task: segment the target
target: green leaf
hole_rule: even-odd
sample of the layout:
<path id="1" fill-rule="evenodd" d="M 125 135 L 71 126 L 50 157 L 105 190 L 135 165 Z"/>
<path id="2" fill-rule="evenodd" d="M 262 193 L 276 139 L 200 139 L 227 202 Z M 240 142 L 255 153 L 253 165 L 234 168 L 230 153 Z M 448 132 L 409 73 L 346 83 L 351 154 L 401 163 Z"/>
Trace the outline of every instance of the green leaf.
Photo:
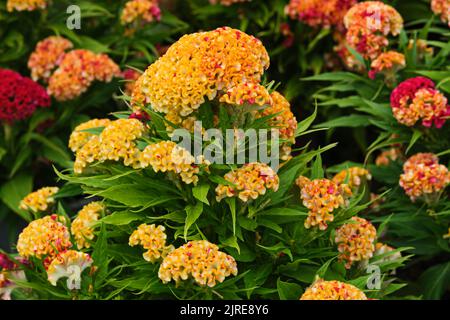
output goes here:
<path id="1" fill-rule="evenodd" d="M 187 240 L 187 236 L 189 229 L 197 220 L 200 216 L 203 211 L 203 204 L 202 202 L 198 202 L 194 205 L 188 205 L 185 210 L 187 215 L 186 218 L 184 232 L 184 236 L 185 240 Z"/>
<path id="2" fill-rule="evenodd" d="M 364 115 L 360 115 L 354 114 L 352 115 L 344 116 L 335 118 L 331 120 L 315 125 L 314 127 L 326 127 L 330 128 L 343 127 L 349 127 L 353 128 L 358 127 L 365 127 L 370 125 L 369 118 Z"/>
<path id="3" fill-rule="evenodd" d="M 322 159 L 320 154 L 319 153 L 316 157 L 316 159 L 313 164 L 311 170 L 311 180 L 315 179 L 319 179 L 324 177 L 324 171 L 322 165 Z"/>
<path id="4" fill-rule="evenodd" d="M 300 297 L 303 291 L 303 289 L 300 285 L 293 283 L 281 281 L 278 277 L 277 284 L 277 288 L 279 296 L 281 300 L 299 300 Z"/>
<path id="5" fill-rule="evenodd" d="M 233 234 L 235 234 L 236 228 L 236 199 L 234 198 L 226 198 L 225 202 L 226 201 L 230 209 L 231 214 L 232 218 L 233 228 Z"/>
<path id="6" fill-rule="evenodd" d="M 192 190 L 193 194 L 193 195 L 195 198 L 208 205 L 209 205 L 209 202 L 207 198 L 208 192 L 210 188 L 210 185 L 206 184 L 203 184 L 195 186 Z"/>
<path id="7" fill-rule="evenodd" d="M 409 151 L 413 146 L 420 138 L 423 134 L 423 132 L 415 129 L 413 129 L 413 134 L 407 148 L 405 152 L 405 154 L 408 154 Z"/>
<path id="8" fill-rule="evenodd" d="M 421 276 L 419 280 L 422 285 L 423 290 L 425 299 L 431 299 L 436 300 L 441 298 L 450 285 L 450 262 L 440 264 L 432 267 L 426 270 Z"/>
<path id="9" fill-rule="evenodd" d="M 114 225 L 127 225 L 133 221 L 142 219 L 145 217 L 141 214 L 135 213 L 128 211 L 122 211 L 120 212 L 116 212 L 110 215 L 106 216 L 99 221 L 100 222 L 107 224 Z"/>
<path id="10" fill-rule="evenodd" d="M 25 174 L 21 174 L 6 182 L 0 189 L 0 196 L 2 200 L 11 210 L 15 212 L 28 222 L 32 220 L 32 217 L 29 212 L 19 209 L 20 202 L 25 196 L 31 192 L 33 187 L 32 176 Z"/>
<path id="11" fill-rule="evenodd" d="M 305 131 L 309 128 L 314 121 L 317 115 L 317 105 L 316 103 L 314 113 L 299 123 L 298 124 L 296 132 L 296 136 Z"/>

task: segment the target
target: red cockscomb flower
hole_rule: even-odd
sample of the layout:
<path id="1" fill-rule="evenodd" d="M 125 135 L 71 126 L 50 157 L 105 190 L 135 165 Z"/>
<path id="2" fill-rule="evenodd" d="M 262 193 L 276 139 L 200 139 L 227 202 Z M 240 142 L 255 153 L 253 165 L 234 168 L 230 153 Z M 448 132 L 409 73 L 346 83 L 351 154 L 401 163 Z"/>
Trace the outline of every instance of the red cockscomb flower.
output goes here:
<path id="1" fill-rule="evenodd" d="M 38 107 L 50 107 L 50 98 L 44 88 L 29 78 L 21 76 L 20 74 L 11 70 L 4 69 L 0 69 L 0 120 L 2 120 L 10 123 L 19 120 L 25 119 L 31 116 Z"/>

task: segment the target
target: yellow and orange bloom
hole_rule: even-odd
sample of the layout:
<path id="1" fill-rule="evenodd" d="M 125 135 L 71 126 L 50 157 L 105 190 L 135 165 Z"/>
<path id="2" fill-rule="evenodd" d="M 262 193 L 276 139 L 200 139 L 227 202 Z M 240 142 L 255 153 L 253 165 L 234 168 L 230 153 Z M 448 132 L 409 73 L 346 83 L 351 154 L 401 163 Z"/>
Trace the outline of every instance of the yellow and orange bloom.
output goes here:
<path id="1" fill-rule="evenodd" d="M 354 286 L 350 284 L 345 283 L 333 280 L 334 281 L 326 281 L 319 279 L 312 284 L 309 288 L 307 288 L 299 300 L 367 300 L 367 298 L 363 291 Z"/>
<path id="2" fill-rule="evenodd" d="M 39 212 L 44 212 L 48 210 L 51 206 L 55 204 L 55 199 L 52 197 L 59 191 L 59 187 L 45 187 L 29 194 L 23 199 L 21 200 L 19 208 L 25 210 L 29 210 L 34 213 Z"/>
<path id="3" fill-rule="evenodd" d="M 185 35 L 172 45 L 164 55 L 151 65 L 137 81 L 132 97 L 132 107 L 137 108 L 145 104 L 150 104 L 155 111 L 164 113 L 175 112 L 182 117 L 186 117 L 196 110 L 205 102 L 205 98 L 211 100 L 217 97 L 218 93 L 225 92 L 229 89 L 241 83 L 248 82 L 259 82 L 264 71 L 269 65 L 269 57 L 261 41 L 238 30 L 225 27 L 211 31 Z"/>
<path id="4" fill-rule="evenodd" d="M 286 14 L 292 19 L 297 19 L 313 27 L 330 27 L 332 26 L 342 28 L 343 26 L 343 19 L 346 13 L 357 1 L 355 0 L 290 0 L 289 4 L 285 8 Z"/>
<path id="5" fill-rule="evenodd" d="M 434 14 L 440 16 L 441 21 L 448 24 L 449 28 L 450 26 L 450 2 L 447 0 L 431 0 L 431 8 Z"/>
<path id="6" fill-rule="evenodd" d="M 224 6 L 229 6 L 236 3 L 239 3 L 251 1 L 252 0 L 210 0 L 208 1 L 212 4 L 220 4 Z"/>
<path id="7" fill-rule="evenodd" d="M 67 50 L 72 49 L 74 44 L 68 40 L 59 36 L 50 36 L 39 42 L 38 43 L 34 51 L 30 56 L 28 62 L 28 67 L 31 71 L 31 78 L 36 81 L 41 79 L 47 82 L 53 71 L 61 62 Z"/>
<path id="8" fill-rule="evenodd" d="M 162 141 L 158 143 L 148 145 L 142 152 L 140 156 L 140 164 L 142 168 L 151 167 L 156 172 L 171 172 L 179 175 L 183 182 L 187 184 L 197 184 L 198 180 L 198 174 L 200 170 L 199 165 L 195 164 L 195 159 L 189 151 L 179 146 L 175 142 L 169 141 Z"/>
<path id="9" fill-rule="evenodd" d="M 61 221 L 65 222 L 62 216 L 53 215 L 32 221 L 22 232 L 19 236 L 17 245 L 17 249 L 21 257 L 27 258 L 34 257 L 41 259 L 46 256 L 52 258 L 59 252 L 63 251 L 71 247 L 70 234 L 68 229 Z"/>
<path id="10" fill-rule="evenodd" d="M 71 134 L 69 141 L 69 147 L 73 152 L 77 152 L 79 150 L 87 143 L 96 135 L 92 133 L 84 131 L 89 129 L 100 128 L 108 126 L 112 121 L 108 119 L 92 119 L 77 126 Z"/>
<path id="11" fill-rule="evenodd" d="M 396 249 L 386 244 L 379 242 L 375 245 L 374 257 L 375 256 L 377 256 L 385 254 L 391 252 L 395 250 Z M 381 262 L 393 261 L 397 260 L 401 258 L 401 254 L 400 252 L 396 252 L 394 253 L 389 255 L 381 259 Z"/>
<path id="12" fill-rule="evenodd" d="M 387 150 L 381 152 L 377 157 L 374 163 L 378 166 L 386 166 L 390 164 L 392 162 L 402 157 L 402 152 L 400 148 L 394 147 Z"/>
<path id="13" fill-rule="evenodd" d="M 39 9 L 45 9 L 47 6 L 47 0 L 8 0 L 7 3 L 7 11 L 11 12 L 15 10 L 18 11 L 31 11 Z"/>
<path id="14" fill-rule="evenodd" d="M 161 18 L 161 11 L 158 5 L 158 0 L 131 0 L 126 3 L 121 16 L 121 23 L 124 25 L 141 22 L 145 23 L 149 23 L 155 21 L 159 21 Z"/>
<path id="15" fill-rule="evenodd" d="M 224 282 L 225 278 L 231 275 L 237 275 L 238 271 L 236 262 L 234 258 L 219 250 L 218 246 L 205 240 L 199 240 L 195 241 L 191 241 L 184 245 L 176 249 L 166 256 L 162 262 L 158 274 L 159 277 L 165 284 L 173 280 L 178 284 L 182 281 L 192 278 L 198 285 L 203 286 L 213 287 L 218 283 Z"/>
<path id="16" fill-rule="evenodd" d="M 376 74 L 380 73 L 384 75 L 388 79 L 395 79 L 395 74 L 406 66 L 405 56 L 403 54 L 394 51 L 390 51 L 382 53 L 371 62 L 371 69 L 369 72 L 369 77 L 374 80 Z"/>
<path id="17" fill-rule="evenodd" d="M 56 286 L 59 279 L 63 278 L 67 278 L 67 286 L 69 290 L 80 289 L 81 275 L 84 270 L 92 265 L 93 261 L 89 254 L 73 250 L 68 250 L 60 253 L 52 260 L 47 269 L 48 281 L 54 286 Z"/>
<path id="18" fill-rule="evenodd" d="M 147 251 L 143 254 L 143 258 L 147 261 L 153 263 L 164 258 L 175 249 L 172 245 L 166 245 L 167 236 L 165 232 L 165 227 L 161 226 L 157 226 L 154 224 L 149 225 L 145 224 L 141 224 L 131 235 L 129 239 L 129 245 L 132 246 L 140 245 Z"/>
<path id="19" fill-rule="evenodd" d="M 450 173 L 446 166 L 440 164 L 437 156 L 430 153 L 418 153 L 407 160 L 403 167 L 403 174 L 401 174 L 399 183 L 409 197 L 413 201 L 420 197 L 424 197 L 426 202 L 433 202 L 450 183 Z"/>
<path id="20" fill-rule="evenodd" d="M 231 183 L 228 185 L 219 184 L 216 188 L 216 198 L 218 202 L 227 197 L 232 197 L 236 196 L 243 201 L 246 202 L 257 199 L 260 195 L 264 195 L 266 191 L 270 189 L 277 192 L 279 185 L 279 180 L 278 176 L 272 168 L 266 164 L 254 162 L 243 165 L 242 167 L 225 174 L 224 179 Z"/>
<path id="21" fill-rule="evenodd" d="M 120 76 L 120 67 L 105 54 L 96 54 L 88 50 L 80 49 L 71 51 L 64 56 L 58 68 L 49 78 L 48 92 L 59 101 L 64 101 L 73 99 L 84 93 L 95 80 L 105 82 L 110 82 L 112 78 Z"/>
<path id="22" fill-rule="evenodd" d="M 90 244 L 89 240 L 93 240 L 95 236 L 94 233 L 94 226 L 101 216 L 105 210 L 105 206 L 99 202 L 91 202 L 83 207 L 78 213 L 77 217 L 73 221 L 71 225 L 71 232 L 77 244 L 78 249 L 90 248 Z"/>
<path id="23" fill-rule="evenodd" d="M 368 220 L 358 217 L 352 217 L 351 221 L 341 226 L 340 228 L 336 230 L 335 238 L 335 242 L 338 246 L 339 253 L 339 259 L 346 262 L 345 268 L 349 269 L 354 262 L 366 261 L 372 257 L 375 250 L 374 242 L 377 236 L 377 232 L 374 226 Z"/>
<path id="24" fill-rule="evenodd" d="M 334 221 L 334 215 L 331 213 L 337 208 L 346 206 L 348 203 L 348 199 L 352 194 L 351 188 L 344 184 L 339 184 L 327 179 L 319 179 L 311 180 L 303 176 L 301 176 L 296 179 L 296 183 L 299 187 L 301 192 L 300 195 L 304 206 L 309 210 L 307 219 L 306 219 L 304 224 L 307 229 L 318 226 L 320 230 L 326 230 L 328 226 L 328 223 Z"/>
<path id="25" fill-rule="evenodd" d="M 350 188 L 355 189 L 359 188 L 364 181 L 371 180 L 371 176 L 370 172 L 366 169 L 359 167 L 350 167 L 352 168 L 345 169 L 336 174 L 332 179 L 332 181 L 339 185 L 342 184 L 347 184 Z"/>
<path id="26" fill-rule="evenodd" d="M 245 104 L 250 105 L 256 105 L 260 106 L 269 105 L 272 103 L 271 97 L 269 93 L 265 87 L 259 84 L 255 83 L 251 83 L 243 82 L 245 83 L 240 83 L 233 87 L 227 90 L 227 92 L 220 97 L 219 101 L 227 104 L 240 106 Z"/>

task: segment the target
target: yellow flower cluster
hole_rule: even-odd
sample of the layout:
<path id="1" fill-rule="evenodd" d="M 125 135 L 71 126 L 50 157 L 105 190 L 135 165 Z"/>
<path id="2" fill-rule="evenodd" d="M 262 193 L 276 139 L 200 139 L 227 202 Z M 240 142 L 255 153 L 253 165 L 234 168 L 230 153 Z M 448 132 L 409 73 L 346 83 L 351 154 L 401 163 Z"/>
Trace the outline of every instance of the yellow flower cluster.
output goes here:
<path id="1" fill-rule="evenodd" d="M 67 282 L 67 286 L 69 290 L 80 289 L 81 273 L 87 268 L 92 265 L 93 261 L 89 254 L 73 250 L 68 250 L 58 254 L 51 262 L 47 269 L 48 281 L 54 286 L 56 286 L 59 279 L 62 278 L 69 278 Z"/>
<path id="2" fill-rule="evenodd" d="M 31 71 L 31 76 L 33 80 L 43 79 L 44 81 L 48 81 L 49 78 L 54 69 L 59 65 L 62 60 L 64 56 L 66 51 L 72 48 L 73 46 L 72 42 L 62 37 L 58 36 L 50 36 L 39 42 L 38 43 L 34 51 L 30 56 L 28 62 L 28 67 Z"/>
<path id="3" fill-rule="evenodd" d="M 371 69 L 369 72 L 369 77 L 374 79 L 376 74 L 381 73 L 385 75 L 385 77 L 393 77 L 397 71 L 403 69 L 406 65 L 405 57 L 403 54 L 393 51 L 390 51 L 382 53 L 371 62 Z"/>
<path id="4" fill-rule="evenodd" d="M 232 184 L 228 185 L 219 184 L 216 188 L 216 197 L 217 201 L 221 201 L 224 198 L 238 196 L 242 201 L 247 202 L 252 199 L 256 199 L 260 195 L 265 194 L 267 189 L 272 189 L 273 191 L 277 191 L 279 186 L 279 180 L 278 176 L 272 168 L 266 164 L 255 162 L 244 165 L 236 170 L 228 172 L 223 178 Z"/>
<path id="5" fill-rule="evenodd" d="M 163 141 L 161 142 L 149 145 L 143 150 L 140 156 L 140 161 L 141 167 L 145 168 L 151 166 L 155 172 L 173 172 L 179 175 L 183 181 L 187 184 L 193 183 L 195 185 L 198 181 L 199 166 L 195 164 L 195 159 L 190 152 L 171 141 Z"/>
<path id="6" fill-rule="evenodd" d="M 25 258 L 36 257 L 40 259 L 45 256 L 54 257 L 57 253 L 65 250 L 71 247 L 70 236 L 68 228 L 58 220 L 64 221 L 63 217 L 59 217 L 56 215 L 53 215 L 32 221 L 22 232 L 19 236 L 17 245 L 17 249 L 20 255 Z"/>
<path id="7" fill-rule="evenodd" d="M 304 206 L 309 209 L 308 216 L 304 223 L 306 229 L 316 226 L 319 226 L 319 230 L 326 230 L 328 226 L 328 222 L 332 222 L 334 219 L 332 212 L 336 209 L 347 205 L 347 198 L 352 195 L 352 191 L 347 185 L 343 184 L 339 185 L 332 181 L 327 179 L 319 179 L 311 180 L 303 176 L 301 176 L 296 179 L 296 183 L 299 187 L 301 191 L 300 195 Z"/>
<path id="8" fill-rule="evenodd" d="M 240 83 L 235 86 L 231 88 L 224 94 L 220 97 L 219 102 L 226 103 L 232 105 L 242 105 L 246 104 L 253 105 L 260 105 L 258 106 L 270 105 L 272 102 L 271 97 L 269 93 L 265 87 L 257 83 L 253 83 L 243 82 L 245 83 Z"/>
<path id="9" fill-rule="evenodd" d="M 13 10 L 20 11 L 32 11 L 38 9 L 45 9 L 47 6 L 47 0 L 8 0 L 7 3 L 7 11 L 12 12 Z"/>
<path id="10" fill-rule="evenodd" d="M 155 20 L 160 20 L 161 13 L 158 4 L 157 0 L 131 0 L 126 3 L 121 16 L 121 24 L 130 24 L 137 21 L 151 22 Z"/>
<path id="11" fill-rule="evenodd" d="M 95 128 L 99 128 L 108 126 L 112 122 L 108 119 L 92 119 L 77 126 L 71 134 L 69 141 L 69 147 L 73 152 L 77 152 L 79 150 L 94 137 L 97 135 L 84 131 L 82 130 L 86 130 Z"/>
<path id="12" fill-rule="evenodd" d="M 264 71 L 269 65 L 269 57 L 261 41 L 240 31 L 227 27 L 223 27 L 212 31 L 196 33 L 183 36 L 169 48 L 167 52 L 148 68 L 137 82 L 132 97 L 132 105 L 138 108 L 144 104 L 150 104 L 155 111 L 165 113 L 174 113 L 183 117 L 187 116 L 199 108 L 201 104 L 205 102 L 205 97 L 211 100 L 221 93 L 243 82 L 259 82 Z"/>
<path id="13" fill-rule="evenodd" d="M 48 210 L 50 206 L 55 203 L 53 196 L 59 191 L 59 187 L 45 187 L 29 194 L 23 199 L 21 200 L 19 208 L 25 210 L 29 210 L 33 212 L 44 212 Z"/>
<path id="14" fill-rule="evenodd" d="M 292 19 L 298 19 L 313 27 L 321 26 L 322 27 L 328 27 L 332 26 L 341 27 L 343 24 L 343 19 L 346 13 L 356 2 L 356 0 L 290 0 L 289 4 L 285 8 L 285 12 Z"/>
<path id="15" fill-rule="evenodd" d="M 444 190 L 446 186 L 450 184 L 450 174 L 448 169 L 443 165 L 439 164 L 439 160 L 436 155 L 429 153 L 418 153 L 407 160 L 403 166 L 403 174 L 401 174 L 399 183 L 413 202 L 419 197 L 424 196 L 426 200 L 435 196 L 438 196 L 442 190 Z"/>
<path id="16" fill-rule="evenodd" d="M 224 6 L 229 6 L 236 3 L 239 3 L 251 1 L 252 0 L 209 0 L 211 4 L 216 4 L 218 3 Z"/>
<path id="17" fill-rule="evenodd" d="M 335 242 L 338 246 L 340 260 L 347 261 L 345 266 L 348 270 L 354 262 L 366 260 L 372 257 L 375 250 L 374 242 L 377 236 L 377 232 L 374 226 L 368 221 L 359 217 L 352 217 L 351 221 L 343 225 L 338 229 L 336 231 L 335 238 Z"/>
<path id="18" fill-rule="evenodd" d="M 394 147 L 387 150 L 380 152 L 382 153 L 376 157 L 375 164 L 378 166 L 388 166 L 391 161 L 395 161 L 401 157 L 402 153 L 400 149 L 396 147 Z"/>
<path id="19" fill-rule="evenodd" d="M 90 244 L 88 240 L 94 240 L 94 230 L 93 225 L 97 222 L 105 208 L 103 204 L 99 202 L 91 202 L 83 207 L 78 213 L 77 217 L 73 221 L 71 225 L 71 232 L 77 244 L 78 249 L 89 248 Z"/>
<path id="20" fill-rule="evenodd" d="M 80 49 L 71 51 L 64 56 L 58 68 L 49 78 L 48 92 L 60 101 L 64 101 L 73 99 L 84 93 L 95 80 L 105 82 L 110 82 L 112 78 L 120 75 L 120 69 L 116 63 L 104 54 L 96 54 L 88 50 Z"/>
<path id="21" fill-rule="evenodd" d="M 366 296 L 361 290 L 356 287 L 352 285 L 337 281 L 325 281 L 321 279 L 317 281 L 304 292 L 300 300 L 367 300 Z"/>
<path id="22" fill-rule="evenodd" d="M 351 188 L 358 188 L 364 180 L 371 180 L 370 172 L 366 169 L 359 167 L 350 167 L 352 168 L 345 169 L 336 174 L 332 179 L 332 181 L 339 185 L 345 183 Z"/>
<path id="23" fill-rule="evenodd" d="M 153 263 L 158 260 L 164 258 L 175 249 L 172 245 L 167 246 L 166 243 L 167 236 L 165 233 L 165 227 L 161 226 L 157 226 L 154 224 L 149 225 L 145 224 L 141 224 L 132 234 L 129 239 L 129 245 L 132 246 L 141 245 L 146 251 L 143 255 L 145 260 Z"/>
<path id="24" fill-rule="evenodd" d="M 439 15 L 440 15 L 441 21 L 445 23 L 448 23 L 449 28 L 450 26 L 450 1 L 446 0 L 431 0 L 431 8 L 434 14 Z"/>
<path id="25" fill-rule="evenodd" d="M 165 257 L 160 267 L 158 275 L 163 282 L 167 283 L 173 280 L 178 284 L 181 280 L 186 280 L 191 276 L 196 283 L 202 286 L 214 287 L 218 281 L 220 284 L 227 277 L 231 275 L 237 275 L 238 271 L 236 262 L 234 258 L 219 250 L 218 246 L 205 240 L 198 240 L 189 242 L 173 251 Z"/>
<path id="26" fill-rule="evenodd" d="M 123 161 L 124 165 L 136 168 L 140 168 L 140 152 L 136 144 L 136 140 L 144 135 L 146 128 L 138 119 L 118 119 L 109 123 L 103 130 L 99 136 L 93 135 L 88 142 L 81 146 L 79 144 L 74 167 L 74 173 L 82 173 L 85 167 L 90 163 L 97 161 L 103 162 L 108 160 L 117 161 Z"/>

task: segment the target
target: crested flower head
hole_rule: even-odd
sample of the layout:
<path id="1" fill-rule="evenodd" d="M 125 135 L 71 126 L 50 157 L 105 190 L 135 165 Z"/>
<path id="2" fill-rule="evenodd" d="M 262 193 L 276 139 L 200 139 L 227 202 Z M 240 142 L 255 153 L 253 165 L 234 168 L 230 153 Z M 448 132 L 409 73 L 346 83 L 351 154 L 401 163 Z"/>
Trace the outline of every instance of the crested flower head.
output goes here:
<path id="1" fill-rule="evenodd" d="M 419 153 L 409 158 L 404 164 L 403 169 L 403 174 L 401 174 L 399 184 L 404 189 L 406 194 L 414 201 L 418 198 L 424 196 L 426 200 L 432 200 L 434 196 L 438 196 L 445 187 L 450 184 L 450 174 L 446 166 L 440 164 L 437 156 L 430 153 Z"/>
<path id="2" fill-rule="evenodd" d="M 55 215 L 51 215 L 32 221 L 22 232 L 19 236 L 17 245 L 17 249 L 20 255 L 25 258 L 34 257 L 40 259 L 45 256 L 54 257 L 57 253 L 65 250 L 71 247 L 70 236 L 68 228 L 58 220 L 64 221 L 63 217 Z"/>
<path id="3" fill-rule="evenodd" d="M 198 181 L 199 166 L 195 164 L 196 160 L 189 151 L 179 146 L 175 142 L 169 141 L 161 141 L 161 142 L 149 145 L 142 151 L 140 159 L 141 166 L 144 168 L 151 166 L 155 172 L 171 172 L 179 175 L 183 182 L 187 184 L 193 183 L 195 185 Z"/>
<path id="4" fill-rule="evenodd" d="M 369 78 L 374 79 L 376 74 L 381 73 L 385 75 L 385 76 L 394 75 L 400 70 L 404 68 L 406 64 L 404 55 L 400 53 L 393 51 L 388 51 L 381 54 L 371 62 L 371 69 L 369 72 Z"/>
<path id="5" fill-rule="evenodd" d="M 83 207 L 78 213 L 77 217 L 73 221 L 71 225 L 71 232 L 73 236 L 76 241 L 78 249 L 89 248 L 90 244 L 88 240 L 94 240 L 94 226 L 95 224 L 101 216 L 103 211 L 104 213 L 105 207 L 102 203 L 98 202 L 91 202 Z"/>
<path id="6" fill-rule="evenodd" d="M 291 19 L 297 19 L 313 27 L 328 27 L 332 26 L 339 27 L 343 27 L 343 19 L 346 13 L 357 1 L 355 0 L 290 0 L 289 4 L 286 6 L 285 11 Z"/>
<path id="7" fill-rule="evenodd" d="M 438 128 L 442 127 L 446 120 L 450 115 L 450 107 L 447 103 L 447 98 L 440 92 L 436 89 L 434 83 L 427 78 L 421 77 L 414 77 L 406 80 L 399 84 L 392 92 L 390 97 L 390 101 L 394 117 L 401 123 L 408 126 L 412 126 L 420 119 L 422 119 L 422 125 L 429 127 L 433 124 Z"/>
<path id="8" fill-rule="evenodd" d="M 447 0 L 431 0 L 431 8 L 434 14 L 439 15 L 442 22 L 447 23 L 450 28 L 450 2 Z"/>
<path id="9" fill-rule="evenodd" d="M 47 0 L 8 0 L 7 3 L 6 8 L 7 6 L 7 11 L 11 12 L 15 10 L 18 11 L 31 11 L 39 9 L 45 9 L 47 6 Z"/>
<path id="10" fill-rule="evenodd" d="M 219 250 L 218 246 L 205 240 L 199 240 L 195 241 L 191 241 L 184 245 L 176 249 L 166 256 L 161 264 L 158 275 L 163 282 L 167 283 L 173 280 L 177 283 L 190 277 L 198 284 L 202 286 L 214 287 L 218 281 L 220 284 L 227 277 L 231 275 L 237 275 L 238 271 L 236 262 L 234 258 Z"/>
<path id="11" fill-rule="evenodd" d="M 155 111 L 167 114 L 173 109 L 181 116 L 186 117 L 201 106 L 205 101 L 205 97 L 210 100 L 214 99 L 220 91 L 224 92 L 240 83 L 247 82 L 259 82 L 264 70 L 269 66 L 269 57 L 261 41 L 238 30 L 225 27 L 211 31 L 185 35 L 172 45 L 165 54 L 149 67 L 137 82 L 132 97 L 132 105 L 139 108 L 143 104 L 150 104 Z"/>
<path id="12" fill-rule="evenodd" d="M 14 71 L 0 68 L 0 120 L 10 123 L 16 121 L 28 118 L 34 113 L 37 108 L 50 106 L 50 98 L 44 88 L 29 78 L 22 76 Z"/>
<path id="13" fill-rule="evenodd" d="M 110 82 L 112 78 L 120 76 L 120 70 L 117 64 L 104 54 L 96 54 L 88 50 L 78 49 L 65 54 L 58 68 L 50 77 L 49 81 L 48 92 L 58 100 L 63 101 L 74 99 L 84 93 L 95 80 L 106 82 Z"/>
<path id="14" fill-rule="evenodd" d="M 44 212 L 48 210 L 50 205 L 51 207 L 55 202 L 53 196 L 59 191 L 59 187 L 45 187 L 29 194 L 23 199 L 21 200 L 19 208 L 25 210 L 29 210 L 35 213 L 38 212 Z"/>
<path id="15" fill-rule="evenodd" d="M 48 281 L 54 286 L 56 286 L 59 279 L 63 278 L 67 278 L 67 286 L 69 290 L 80 289 L 81 273 L 87 268 L 92 265 L 93 261 L 89 254 L 73 250 L 68 250 L 60 253 L 53 259 L 47 269 Z"/>
<path id="16" fill-rule="evenodd" d="M 129 245 L 132 246 L 141 245 L 146 251 L 143 255 L 145 260 L 153 263 L 157 261 L 166 257 L 175 248 L 171 245 L 167 246 L 166 243 L 167 236 L 165 232 L 165 227 L 161 226 L 157 226 L 154 224 L 149 225 L 145 224 L 141 224 L 131 235 L 129 239 Z"/>
<path id="17" fill-rule="evenodd" d="M 251 1 L 252 0 L 210 0 L 208 1 L 212 4 L 220 4 L 224 6 L 229 6 L 236 3 L 239 3 Z"/>
<path id="18" fill-rule="evenodd" d="M 378 166 L 386 166 L 393 161 L 395 161 L 401 157 L 402 155 L 400 148 L 396 147 L 394 147 L 387 150 L 381 152 L 377 157 L 374 163 Z"/>
<path id="19" fill-rule="evenodd" d="M 80 149 L 96 135 L 89 132 L 83 131 L 85 130 L 105 127 L 111 123 L 111 120 L 107 119 L 92 119 L 81 124 L 76 127 L 70 136 L 69 143 L 69 147 L 73 152 L 77 152 Z"/>
<path id="20" fill-rule="evenodd" d="M 367 300 L 366 296 L 361 290 L 356 287 L 352 285 L 337 281 L 325 281 L 321 279 L 313 283 L 303 294 L 300 300 Z"/>
<path id="21" fill-rule="evenodd" d="M 308 216 L 304 224 L 307 229 L 318 225 L 320 230 L 326 230 L 328 226 L 328 222 L 331 222 L 335 219 L 332 213 L 336 208 L 347 206 L 347 198 L 352 195 L 351 189 L 345 184 L 341 184 L 339 185 L 332 181 L 327 179 L 317 179 L 311 180 L 303 176 L 301 176 L 296 179 L 296 183 L 299 187 L 301 191 L 300 195 L 304 206 L 309 209 Z"/>
<path id="22" fill-rule="evenodd" d="M 67 50 L 71 49 L 73 46 L 72 42 L 62 37 L 58 36 L 50 36 L 39 42 L 38 43 L 34 51 L 30 56 L 28 62 L 28 67 L 31 71 L 31 75 L 33 80 L 44 79 L 42 80 L 47 81 L 53 71 L 61 62 Z"/>
<path id="23" fill-rule="evenodd" d="M 216 197 L 217 201 L 221 201 L 223 198 L 236 196 L 243 201 L 247 202 L 252 199 L 255 200 L 259 196 L 265 194 L 268 189 L 272 189 L 273 191 L 277 191 L 279 186 L 279 180 L 278 176 L 272 168 L 266 164 L 262 163 L 254 162 L 243 165 L 242 167 L 227 173 L 224 177 L 224 179 L 231 183 L 228 185 L 219 184 L 216 188 Z"/>
<path id="24" fill-rule="evenodd" d="M 333 177 L 332 181 L 339 185 L 344 183 L 346 184 L 351 188 L 357 188 L 361 185 L 364 180 L 370 180 L 371 178 L 370 172 L 366 169 L 359 167 L 350 167 L 352 168 L 345 169 L 341 171 Z"/>
<path id="25" fill-rule="evenodd" d="M 125 25 L 126 24 L 137 23 L 141 22 L 148 23 L 154 21 L 159 21 L 161 18 L 161 11 L 158 5 L 158 0 L 131 0 L 126 3 L 121 16 L 121 23 Z"/>
<path id="26" fill-rule="evenodd" d="M 381 259 L 381 262 L 394 261 L 402 257 L 400 252 L 391 253 L 393 254 L 388 254 L 389 253 L 395 250 L 396 249 L 386 244 L 380 242 L 376 242 L 374 256 L 378 256 L 382 255 L 387 254 L 389 255 L 386 256 Z"/>
<path id="27" fill-rule="evenodd" d="M 246 104 L 251 105 L 257 105 L 261 106 L 266 105 L 270 105 L 272 101 L 269 93 L 265 87 L 259 84 L 255 83 L 240 83 L 235 86 L 231 88 L 224 94 L 220 97 L 219 101 L 225 103 L 232 105 L 242 105 Z"/>
<path id="28" fill-rule="evenodd" d="M 335 242 L 338 246 L 340 260 L 346 261 L 346 268 L 349 269 L 354 262 L 367 260 L 372 257 L 375 250 L 374 242 L 377 236 L 377 232 L 374 226 L 368 221 L 359 217 L 352 217 L 350 222 L 346 223 L 336 230 L 335 238 Z"/>

